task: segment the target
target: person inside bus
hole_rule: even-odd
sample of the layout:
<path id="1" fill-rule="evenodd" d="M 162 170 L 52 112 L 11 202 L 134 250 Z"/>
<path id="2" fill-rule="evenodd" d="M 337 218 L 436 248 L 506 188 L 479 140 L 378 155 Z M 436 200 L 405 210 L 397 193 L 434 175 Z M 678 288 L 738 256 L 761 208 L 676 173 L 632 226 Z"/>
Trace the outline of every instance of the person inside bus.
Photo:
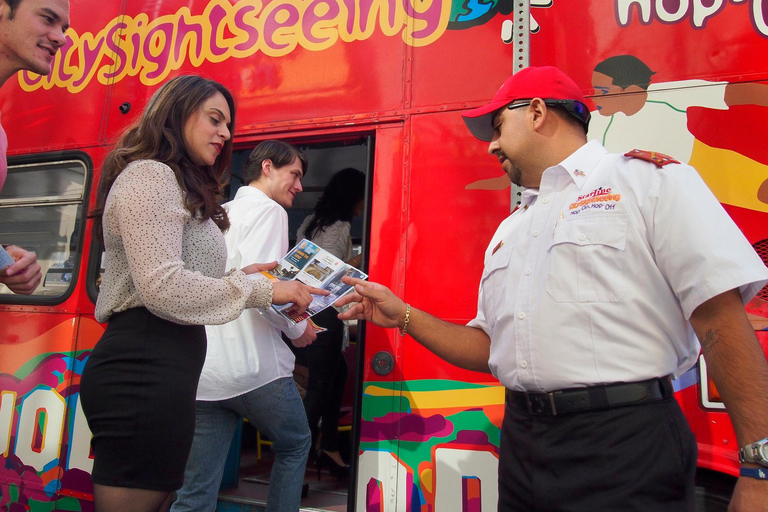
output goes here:
<path id="1" fill-rule="evenodd" d="M 768 442 L 768 363 L 745 313 L 744 304 L 768 282 L 768 269 L 693 168 L 651 152 L 611 154 L 597 140 L 587 141 L 586 132 L 589 116 L 580 87 L 554 67 L 528 67 L 513 74 L 487 105 L 462 114 L 473 136 L 489 143 L 488 153 L 497 158 L 512 182 L 524 188 L 521 206 L 502 222 L 487 248 L 479 292 L 477 317 L 464 326 L 445 322 L 407 304 L 380 284 L 345 278 L 357 290 L 336 302 L 337 306 L 355 303 L 340 318 L 364 319 L 385 327 L 396 327 L 444 359 L 460 367 L 491 373 L 507 388 L 499 454 L 499 511 L 557 510 L 588 511 L 678 511 L 695 509 L 696 441 L 675 397 L 670 375 L 680 375 L 697 362 L 700 351 L 731 416 L 736 435 L 746 454 Z M 745 456 L 730 510 L 768 510 L 768 483 L 755 458 Z"/>
<path id="2" fill-rule="evenodd" d="M 226 324 L 206 327 L 208 349 L 197 391 L 195 435 L 184 475 L 184 483 L 171 507 L 172 512 L 214 510 L 229 448 L 240 418 L 245 418 L 272 442 L 271 450 L 274 455 L 266 511 L 271 512 L 298 512 L 300 505 L 305 468 L 311 442 L 311 437 L 302 400 L 293 379 L 295 356 L 280 336 L 282 330 L 297 348 L 314 342 L 316 332 L 306 320 L 293 325 L 270 309 L 262 312 L 252 309 L 245 311 L 236 319 Z M 239 187 L 233 200 L 223 205 L 230 221 L 230 228 L 225 235 L 228 268 L 238 268 L 259 262 L 279 260 L 288 252 L 288 217 L 285 208 L 291 208 L 295 195 L 302 191 L 301 180 L 308 170 L 308 159 L 301 150 L 283 141 L 269 140 L 259 144 L 248 157 L 241 175 L 246 186 Z"/>
<path id="3" fill-rule="evenodd" d="M 181 487 L 195 426 L 195 394 L 206 351 L 205 325 L 231 322 L 246 309 L 294 302 L 305 308 L 311 301 L 311 293 L 325 293 L 297 282 L 274 282 L 257 273 L 264 264 L 226 271 L 226 247 L 222 231 L 229 227 L 228 215 L 219 203 L 222 180 L 230 165 L 236 106 L 229 91 L 219 83 L 197 76 L 179 76 L 162 85 L 152 96 L 137 123 L 128 129 L 104 160 L 94 212 L 94 236 L 103 239 L 105 271 L 95 309 L 95 318 L 108 326 L 91 353 L 82 373 L 79 396 L 92 434 L 94 501 L 97 512 L 167 510 L 172 492 Z"/>
<path id="4" fill-rule="evenodd" d="M 0 0 L 0 86 L 20 70 L 27 70 L 42 75 L 49 75 L 55 54 L 66 42 L 65 33 L 69 26 L 69 0 Z M 0 272 L 0 282 L 14 293 L 28 295 L 33 293 L 42 280 L 42 270 L 34 253 L 13 245 L 2 245 L 15 262 Z M 8 142 L 6 133 L 0 123 L 0 191 L 8 174 L 6 155 Z"/>
<path id="5" fill-rule="evenodd" d="M 344 394 L 348 372 L 348 367 L 343 353 L 345 336 L 345 327 L 343 322 L 337 318 L 337 311 L 331 307 L 312 317 L 316 324 L 327 330 L 317 334 L 317 340 L 311 345 L 301 350 L 299 356 L 309 371 L 304 403 L 312 436 L 319 479 L 323 465 L 327 466 L 331 474 L 343 479 L 349 474 L 349 467 L 341 456 L 338 427 L 341 406 Z M 335 173 L 325 188 L 312 214 L 305 218 L 297 233 L 297 240 L 308 239 L 354 267 L 360 267 L 362 253 L 353 257 L 353 246 L 350 234 L 351 220 L 362 214 L 365 190 L 365 174 L 355 168 L 346 168 Z"/>

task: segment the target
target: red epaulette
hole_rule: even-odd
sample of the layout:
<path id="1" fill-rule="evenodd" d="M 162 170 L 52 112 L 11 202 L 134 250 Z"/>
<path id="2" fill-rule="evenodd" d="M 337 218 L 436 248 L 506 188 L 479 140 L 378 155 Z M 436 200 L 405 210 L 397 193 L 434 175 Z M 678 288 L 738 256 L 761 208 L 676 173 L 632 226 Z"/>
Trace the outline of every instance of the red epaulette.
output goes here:
<path id="1" fill-rule="evenodd" d="M 660 153 L 651 151 L 647 151 L 636 149 L 634 149 L 624 154 L 624 156 L 639 159 L 653 163 L 658 167 L 662 167 L 667 164 L 674 163 L 679 164 L 679 161 L 667 155 Z"/>

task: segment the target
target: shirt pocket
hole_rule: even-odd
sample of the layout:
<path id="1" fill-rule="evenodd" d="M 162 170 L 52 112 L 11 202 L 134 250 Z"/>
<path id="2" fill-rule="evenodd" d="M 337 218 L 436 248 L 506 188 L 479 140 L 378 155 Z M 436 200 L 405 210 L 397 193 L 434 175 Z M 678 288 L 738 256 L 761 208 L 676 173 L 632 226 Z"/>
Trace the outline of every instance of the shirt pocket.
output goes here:
<path id="1" fill-rule="evenodd" d="M 506 278 L 508 278 L 508 274 L 507 270 L 510 262 L 513 247 L 510 245 L 504 245 L 495 252 L 487 261 L 484 268 L 480 286 L 482 291 L 480 306 L 490 329 L 492 329 L 498 316 L 500 307 L 505 301 Z"/>
<path id="2" fill-rule="evenodd" d="M 554 230 L 552 243 L 550 247 L 550 262 L 546 284 L 546 292 L 557 302 L 604 303 L 618 302 L 626 292 L 627 286 L 625 249 L 627 236 L 627 214 L 613 213 L 609 215 L 595 215 L 560 221 Z"/>

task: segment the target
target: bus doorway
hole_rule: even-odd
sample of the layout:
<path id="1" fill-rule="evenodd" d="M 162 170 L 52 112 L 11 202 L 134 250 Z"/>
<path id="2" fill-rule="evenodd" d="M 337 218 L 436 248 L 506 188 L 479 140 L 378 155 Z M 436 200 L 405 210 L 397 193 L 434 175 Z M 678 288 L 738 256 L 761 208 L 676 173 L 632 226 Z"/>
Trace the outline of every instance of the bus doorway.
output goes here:
<path id="1" fill-rule="evenodd" d="M 298 242 L 297 233 L 304 220 L 314 212 L 314 208 L 334 174 L 343 169 L 354 168 L 365 174 L 365 196 L 362 214 L 352 218 L 350 233 L 353 245 L 353 255 L 362 254 L 362 261 L 358 268 L 367 272 L 367 258 L 373 154 L 373 137 L 368 135 L 336 136 L 329 140 L 314 140 L 306 141 L 281 139 L 298 147 L 307 155 L 309 162 L 308 171 L 302 181 L 303 192 L 296 195 L 291 208 L 287 210 L 289 222 L 289 248 Z M 263 510 L 266 506 L 272 466 L 275 460 L 270 439 L 245 419 L 236 432 L 231 446 L 219 496 L 218 510 Z M 355 425 L 358 415 L 358 393 L 363 353 L 363 333 L 354 322 L 344 325 L 343 360 L 348 369 L 342 395 L 337 429 L 339 452 L 345 464 L 354 466 L 354 457 L 357 451 Z M 349 467 L 331 467 L 327 460 L 318 462 L 321 439 L 317 439 L 311 449 L 305 473 L 301 510 L 347 511 L 350 490 L 354 484 L 354 475 Z M 241 171 L 251 151 L 259 141 L 238 148 L 233 155 L 232 176 L 227 196 L 232 200 L 240 187 L 245 185 L 241 178 Z M 296 357 L 294 380 L 301 396 L 305 399 L 311 376 L 310 364 L 306 350 L 292 348 Z M 291 346 L 285 335 L 284 340 Z"/>

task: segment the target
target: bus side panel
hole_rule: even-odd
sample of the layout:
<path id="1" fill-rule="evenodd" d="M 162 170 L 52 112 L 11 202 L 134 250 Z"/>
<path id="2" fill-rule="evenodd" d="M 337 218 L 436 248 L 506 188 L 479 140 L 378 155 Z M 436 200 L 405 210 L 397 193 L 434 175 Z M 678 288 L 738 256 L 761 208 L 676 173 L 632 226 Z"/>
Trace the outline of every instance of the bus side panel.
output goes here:
<path id="1" fill-rule="evenodd" d="M 36 501 L 52 501 L 61 484 L 63 455 L 61 449 L 66 433 L 67 401 L 71 392 L 72 354 L 78 323 L 77 316 L 66 314 L 39 315 L 39 322 L 30 322 L 27 313 L 5 311 L 0 329 L 0 436 L 0 504 L 15 503 L 30 506 Z"/>
<path id="2" fill-rule="evenodd" d="M 412 146 L 410 162 L 413 167 L 410 182 L 406 272 L 410 277 L 406 285 L 407 299 L 417 305 L 421 305 L 440 318 L 464 324 L 475 316 L 477 309 L 477 292 L 482 272 L 485 250 L 500 222 L 511 213 L 510 180 L 503 178 L 506 188 L 495 190 L 475 188 L 479 181 L 505 176 L 497 159 L 487 153 L 488 144 L 474 138 L 467 129 L 458 111 L 414 116 L 411 131 Z M 428 375 L 441 377 L 440 370 L 452 372 L 443 365 L 437 365 L 422 374 L 418 368 L 428 356 L 425 351 L 414 360 L 411 377 Z"/>
<path id="3" fill-rule="evenodd" d="M 251 1 L 196 0 L 184 3 L 129 0 L 126 4 L 126 32 L 124 48 L 142 70 L 139 74 L 117 77 L 109 110 L 109 133 L 119 133 L 142 109 L 158 84 L 176 75 L 194 73 L 219 81 L 232 92 L 238 107 L 238 132 L 250 127 L 299 119 L 319 119 L 342 114 L 353 122 L 357 113 L 369 118 L 380 110 L 397 110 L 403 108 L 405 45 L 402 34 L 406 28 L 404 14 L 398 10 L 389 29 L 386 15 L 373 8 L 363 30 L 354 10 L 338 10 L 336 2 L 300 2 L 293 0 L 274 0 L 255 3 Z M 354 36 L 338 36 L 336 29 L 324 32 L 320 26 L 326 22 L 318 19 L 323 4 L 329 6 L 328 16 L 334 15 L 332 25 L 341 24 Z M 165 37 L 176 42 L 160 52 L 151 51 L 144 44 L 155 37 Z M 132 104 L 129 115 L 122 115 L 118 109 L 125 102 Z M 151 28 L 147 34 L 141 24 L 150 15 Z M 345 2 L 349 9 L 357 4 Z M 184 49 L 182 39 L 190 46 Z M 104 30 L 100 25 L 91 30 Z M 284 16 L 284 23 L 275 20 Z M 349 42 L 338 37 L 350 37 Z"/>
<path id="4" fill-rule="evenodd" d="M 502 43 L 502 24 L 507 17 L 498 16 L 479 24 L 483 20 L 465 16 L 458 22 L 452 23 L 440 39 L 427 46 L 413 49 L 413 104 L 419 106 L 429 105 L 444 109 L 448 106 L 480 105 L 479 100 L 488 101 L 504 81 L 512 74 L 514 60 L 513 45 Z M 470 10 L 487 8 L 490 3 L 470 2 L 454 2 L 455 7 L 461 4 L 463 8 Z M 504 2 L 494 2 L 494 9 Z"/>
<path id="5" fill-rule="evenodd" d="M 407 146 L 404 123 L 378 126 L 375 137 L 375 149 L 368 256 L 369 266 L 368 272 L 370 281 L 384 284 L 389 287 L 399 296 L 403 297 L 405 271 L 403 263 L 406 257 L 406 248 L 403 227 L 406 222 L 406 214 L 408 166 L 404 165 L 405 153 Z M 367 324 L 365 341 L 366 361 L 362 381 L 399 381 L 401 369 L 400 353 L 401 349 L 400 338 L 394 336 L 394 331 L 380 328 L 372 324 Z M 396 363 L 391 373 L 382 376 L 374 372 L 371 362 L 376 354 L 381 351 L 387 352 L 396 358 Z"/>
<path id="6" fill-rule="evenodd" d="M 392 494 L 403 489 L 398 480 L 398 463 L 399 456 L 397 424 L 391 418 L 397 418 L 400 411 L 400 381 L 402 373 L 402 339 L 393 329 L 384 329 L 366 322 L 363 366 L 363 372 L 360 378 L 362 392 L 360 416 L 359 445 L 355 510 L 379 510 L 379 505 L 392 499 Z M 407 177 L 410 169 L 404 163 L 407 146 L 404 123 L 379 126 L 376 130 L 369 245 L 369 280 L 389 286 L 401 298 L 404 292 L 404 280 L 405 240 L 403 234 L 406 221 Z M 374 370 L 377 365 L 379 373 Z"/>
<path id="7" fill-rule="evenodd" d="M 109 65 L 117 36 L 116 29 L 94 33 L 92 38 L 81 38 L 69 31 L 66 43 L 55 57 L 51 73 L 44 77 L 24 71 L 9 79 L 0 90 L 0 101 L 3 123 L 6 127 L 9 143 L 9 155 L 26 154 L 86 147 L 96 145 L 100 139 L 103 118 L 102 114 L 107 95 L 107 85 L 111 79 Z M 90 2 L 71 2 L 71 25 L 77 28 L 76 33 L 80 33 L 83 26 L 110 27 L 110 20 L 117 19 L 121 2 L 101 2 L 96 9 Z M 12 122 L 12 130 L 7 130 L 8 122 Z"/>
<path id="8" fill-rule="evenodd" d="M 655 83 L 695 79 L 737 81 L 762 80 L 766 78 L 766 62 L 761 56 L 768 44 L 765 21 L 762 17 L 768 13 L 758 13 L 757 25 L 754 20 L 756 2 L 743 2 L 737 5 L 721 0 L 711 2 L 713 9 L 703 8 L 700 2 L 680 1 L 674 9 L 670 2 L 667 13 L 658 2 L 617 2 L 613 0 L 591 0 L 583 2 L 554 1 L 551 7 L 545 8 L 532 6 L 531 14 L 540 26 L 540 32 L 530 35 L 531 65 L 555 65 L 566 71 L 579 84 L 588 88 L 594 65 L 610 56 L 630 54 L 636 56 L 656 72 L 652 79 Z"/>
<path id="9" fill-rule="evenodd" d="M 59 508 L 69 510 L 89 510 L 92 506 L 90 432 L 79 402 L 79 381 L 88 355 L 103 332 L 103 326 L 90 317 L 65 314 L 36 315 L 35 322 L 29 321 L 29 314 L 24 312 L 12 313 L 4 310 L 0 338 L 4 341 L 0 348 L 0 463 L 0 506 L 12 503 L 34 508 L 35 503 L 59 501 Z"/>
<path id="10" fill-rule="evenodd" d="M 60 495 L 70 498 L 80 500 L 84 508 L 92 506 L 93 492 L 90 476 L 93 465 L 93 458 L 90 446 L 92 434 L 89 428 L 80 402 L 79 387 L 83 369 L 92 350 L 104 332 L 105 326 L 99 323 L 90 315 L 85 315 L 80 318 L 77 340 L 73 356 L 70 386 L 71 390 L 68 402 L 68 417 L 66 442 L 62 442 L 62 459 L 66 455 Z"/>

